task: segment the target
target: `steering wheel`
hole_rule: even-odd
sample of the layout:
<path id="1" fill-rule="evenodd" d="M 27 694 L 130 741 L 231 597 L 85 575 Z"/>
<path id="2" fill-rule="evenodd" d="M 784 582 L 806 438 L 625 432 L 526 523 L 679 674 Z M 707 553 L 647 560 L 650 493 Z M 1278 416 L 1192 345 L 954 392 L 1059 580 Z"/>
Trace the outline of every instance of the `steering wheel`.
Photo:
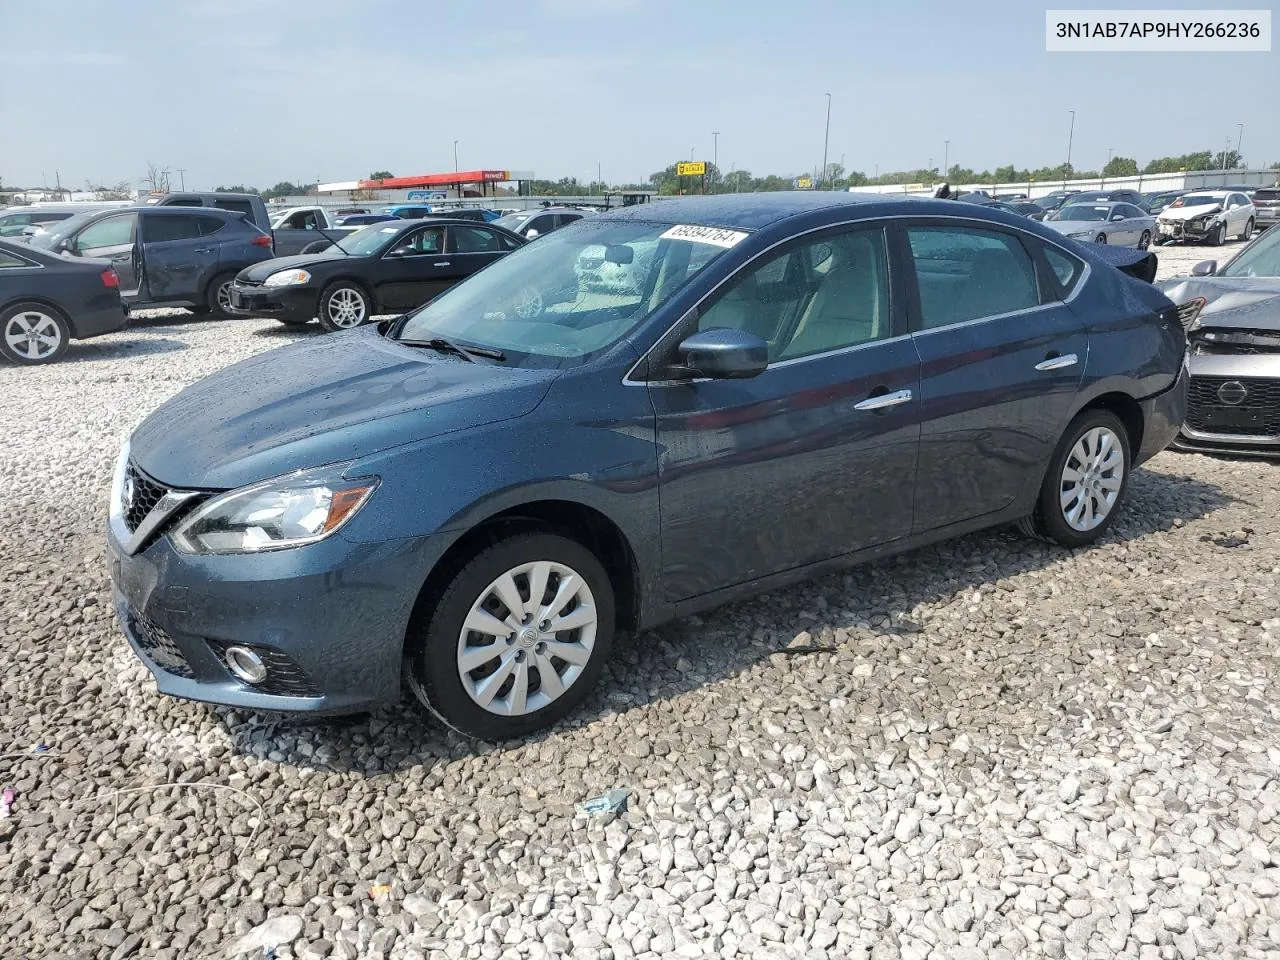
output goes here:
<path id="1" fill-rule="evenodd" d="M 513 301 L 513 309 L 517 317 L 524 319 L 529 319 L 541 314 L 544 308 L 543 299 L 540 291 L 532 285 L 526 285 L 520 288 Z"/>

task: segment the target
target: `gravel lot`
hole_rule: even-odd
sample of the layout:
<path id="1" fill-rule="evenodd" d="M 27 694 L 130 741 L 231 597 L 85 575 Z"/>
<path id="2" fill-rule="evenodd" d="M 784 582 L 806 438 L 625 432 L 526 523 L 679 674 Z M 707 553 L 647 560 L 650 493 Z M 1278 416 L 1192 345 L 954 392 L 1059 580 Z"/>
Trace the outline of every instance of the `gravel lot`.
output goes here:
<path id="1" fill-rule="evenodd" d="M 596 694 L 570 722 L 530 742 L 481 747 L 452 736 L 408 704 L 367 717 L 320 723 L 218 709 L 161 698 L 120 634 L 110 613 L 102 534 L 111 461 L 126 430 L 167 396 L 227 362 L 307 336 L 269 321 L 197 322 L 179 311 L 117 335 L 73 345 L 66 361 L 44 370 L 1 368 L 0 637 L 3 641 L 0 782 L 17 790 L 11 815 L 0 821 L 0 948 L 14 957 L 262 957 L 265 944 L 281 958 L 574 957 L 1086 958 L 1275 957 L 1280 949 L 1280 724 L 1276 693 L 1280 620 L 1280 473 L 1272 465 L 1164 453 L 1134 478 L 1127 509 L 1103 545 L 1076 554 L 992 531 L 733 606 L 622 642 Z M 625 814 L 580 815 L 574 804 L 618 786 L 634 791 Z M 1161 248 L 1162 276 L 1221 251 Z"/>

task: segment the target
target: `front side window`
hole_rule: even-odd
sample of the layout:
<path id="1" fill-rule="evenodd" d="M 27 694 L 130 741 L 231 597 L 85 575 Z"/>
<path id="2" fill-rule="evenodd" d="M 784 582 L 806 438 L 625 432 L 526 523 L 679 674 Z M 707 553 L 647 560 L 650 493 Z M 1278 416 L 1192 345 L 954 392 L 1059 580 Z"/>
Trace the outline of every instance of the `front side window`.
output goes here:
<path id="1" fill-rule="evenodd" d="M 444 253 L 445 227 L 435 227 L 412 232 L 396 244 L 393 252 L 400 256 L 434 255 Z"/>
<path id="2" fill-rule="evenodd" d="M 1224 268 L 1219 272 L 1219 276 L 1234 277 L 1280 277 L 1280 228 L 1273 227 L 1247 247 Z"/>
<path id="3" fill-rule="evenodd" d="M 883 339 L 890 335 L 889 287 L 885 238 L 882 229 L 865 229 L 832 235 L 793 246 L 742 272 L 699 318 L 698 330 L 731 327 L 755 334 L 768 344 L 770 362 L 800 358 Z"/>
<path id="4" fill-rule="evenodd" d="M 127 214 L 107 218 L 92 224 L 84 229 L 77 238 L 76 248 L 81 251 L 129 244 L 133 242 L 137 216 L 136 214 Z"/>
<path id="5" fill-rule="evenodd" d="M 920 299 L 920 327 L 931 329 L 1035 307 L 1040 303 L 1032 259 L 1018 239 L 1009 234 L 977 228 L 945 226 L 908 227 L 907 233 Z"/>
<path id="6" fill-rule="evenodd" d="M 539 366 L 576 361 L 610 346 L 634 330 L 691 280 L 726 251 L 724 247 L 696 240 L 663 236 L 674 228 L 670 224 L 592 219 L 558 230 L 501 258 L 410 315 L 394 336 L 409 341 L 446 337 L 467 344 L 504 350 L 509 364 Z"/>

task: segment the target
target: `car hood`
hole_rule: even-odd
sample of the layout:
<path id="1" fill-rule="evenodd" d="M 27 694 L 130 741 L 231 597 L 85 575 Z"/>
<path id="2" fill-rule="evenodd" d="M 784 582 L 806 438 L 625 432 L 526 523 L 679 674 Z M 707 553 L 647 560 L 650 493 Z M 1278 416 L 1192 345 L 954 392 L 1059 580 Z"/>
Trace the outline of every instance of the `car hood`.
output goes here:
<path id="1" fill-rule="evenodd" d="M 1168 221 L 1177 220 L 1186 220 L 1212 213 L 1220 212 L 1222 208 L 1220 203 L 1184 207 L 1167 207 L 1159 214 L 1160 218 Z"/>
<path id="2" fill-rule="evenodd" d="M 1051 221 L 1043 221 L 1048 227 L 1062 233 L 1083 232 L 1100 229 L 1107 224 L 1103 221 L 1075 221 L 1053 220 Z"/>
<path id="3" fill-rule="evenodd" d="M 365 259 L 361 257 L 354 257 L 340 252 L 336 253 L 321 252 L 319 253 L 272 258 L 250 266 L 240 271 L 238 278 L 260 283 L 269 276 L 280 271 L 294 269 L 309 269 L 325 263 L 341 260 Z"/>
<path id="4" fill-rule="evenodd" d="M 1254 278 L 1204 277 L 1168 280 L 1156 285 L 1175 303 L 1182 304 L 1195 297 L 1203 297 L 1207 302 L 1197 318 L 1196 327 L 1225 327 L 1280 331 L 1280 278 Z"/>
<path id="5" fill-rule="evenodd" d="M 131 455 L 140 468 L 161 482 L 178 487 L 217 489 L 232 488 L 302 469 L 358 459 L 395 446 L 526 415 L 541 402 L 559 370 L 514 368 L 483 361 L 472 363 L 425 349 L 404 347 L 383 339 L 372 327 L 348 333 L 330 334 L 258 355 L 215 373 L 182 391 L 147 417 L 131 436 Z"/>

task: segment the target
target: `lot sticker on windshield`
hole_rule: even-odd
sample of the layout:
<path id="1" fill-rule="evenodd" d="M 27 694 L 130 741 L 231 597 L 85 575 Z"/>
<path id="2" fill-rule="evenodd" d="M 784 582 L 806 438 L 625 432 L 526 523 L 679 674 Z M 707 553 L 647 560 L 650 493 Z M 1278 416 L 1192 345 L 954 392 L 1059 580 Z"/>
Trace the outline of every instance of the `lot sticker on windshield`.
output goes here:
<path id="1" fill-rule="evenodd" d="M 748 237 L 748 233 L 718 228 L 694 225 L 675 225 L 662 234 L 660 239 L 668 239 L 681 240 L 709 244 L 724 248 L 731 248 Z"/>

